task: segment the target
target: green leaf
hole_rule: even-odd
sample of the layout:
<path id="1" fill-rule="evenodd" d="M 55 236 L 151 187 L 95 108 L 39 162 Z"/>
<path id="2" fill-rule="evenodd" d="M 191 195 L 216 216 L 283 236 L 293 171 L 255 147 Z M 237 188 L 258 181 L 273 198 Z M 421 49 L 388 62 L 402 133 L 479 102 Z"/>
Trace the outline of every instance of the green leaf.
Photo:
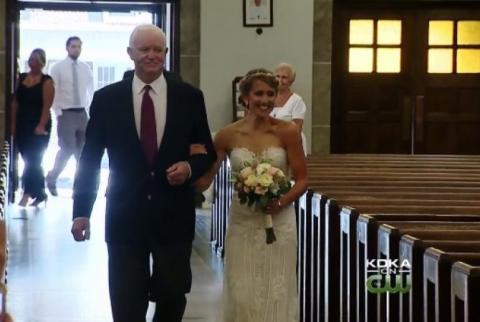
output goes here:
<path id="1" fill-rule="evenodd" d="M 261 196 L 259 199 L 258 203 L 260 208 L 263 209 L 265 209 L 270 199 L 266 196 Z"/>

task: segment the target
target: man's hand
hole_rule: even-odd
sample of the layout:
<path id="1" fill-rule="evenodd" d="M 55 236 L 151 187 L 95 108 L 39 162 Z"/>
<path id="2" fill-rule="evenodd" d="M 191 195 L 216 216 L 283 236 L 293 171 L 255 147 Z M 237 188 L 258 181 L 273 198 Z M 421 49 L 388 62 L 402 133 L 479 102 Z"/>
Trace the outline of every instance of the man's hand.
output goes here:
<path id="1" fill-rule="evenodd" d="M 189 178 L 191 169 L 190 168 L 190 167 L 186 161 L 181 161 L 174 164 L 167 169 L 167 179 L 170 185 L 180 185 L 182 184 Z"/>
<path id="2" fill-rule="evenodd" d="M 89 240 L 90 236 L 90 223 L 88 218 L 76 218 L 73 222 L 71 230 L 71 232 L 76 242 L 77 241 L 82 241 Z"/>

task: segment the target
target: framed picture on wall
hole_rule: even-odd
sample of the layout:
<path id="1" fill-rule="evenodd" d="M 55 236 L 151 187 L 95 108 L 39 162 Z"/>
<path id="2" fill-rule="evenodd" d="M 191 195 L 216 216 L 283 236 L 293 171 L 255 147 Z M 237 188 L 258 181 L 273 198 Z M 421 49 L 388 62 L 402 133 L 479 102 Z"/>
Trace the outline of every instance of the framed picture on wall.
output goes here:
<path id="1" fill-rule="evenodd" d="M 232 84 L 232 93 L 233 115 L 233 119 L 232 117 L 233 122 L 234 122 L 245 117 L 246 113 L 246 109 L 241 100 L 240 93 L 239 84 L 241 80 L 244 77 L 240 76 L 238 76 L 233 79 Z"/>
<path id="2" fill-rule="evenodd" d="M 258 27 L 273 26 L 273 0 L 243 0 L 243 25 L 246 27 Z"/>

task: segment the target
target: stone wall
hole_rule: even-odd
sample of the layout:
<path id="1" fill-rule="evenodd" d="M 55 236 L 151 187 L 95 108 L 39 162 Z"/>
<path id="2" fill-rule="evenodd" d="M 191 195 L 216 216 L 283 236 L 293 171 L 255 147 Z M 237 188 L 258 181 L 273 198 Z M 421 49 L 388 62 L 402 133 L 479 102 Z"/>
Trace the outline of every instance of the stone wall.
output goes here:
<path id="1" fill-rule="evenodd" d="M 6 76 L 8 65 L 7 67 L 6 60 L 7 47 L 6 44 L 6 20 L 7 0 L 0 0 L 0 64 L 0 138 L 2 143 L 5 135 L 6 109 Z"/>
<path id="2" fill-rule="evenodd" d="M 312 91 L 312 153 L 329 153 L 330 149 L 330 141 L 331 81 L 332 24 L 333 0 L 314 0 L 313 64 L 312 65 L 313 72 Z"/>
<path id="3" fill-rule="evenodd" d="M 200 78 L 200 18 L 200 0 L 182 0 L 180 10 L 180 74 L 184 80 L 198 87 Z"/>

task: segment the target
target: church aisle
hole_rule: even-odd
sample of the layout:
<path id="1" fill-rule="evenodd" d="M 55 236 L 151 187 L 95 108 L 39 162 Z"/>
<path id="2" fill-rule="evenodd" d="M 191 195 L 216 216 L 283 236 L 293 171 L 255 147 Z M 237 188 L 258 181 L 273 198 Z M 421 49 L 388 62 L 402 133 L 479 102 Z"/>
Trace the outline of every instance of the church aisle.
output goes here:
<path id="1" fill-rule="evenodd" d="M 7 310 L 11 312 L 17 322 L 112 322 L 108 295 L 107 272 L 107 253 L 104 241 L 104 198 L 99 198 L 96 203 L 92 220 L 91 241 L 84 243 L 75 243 L 70 235 L 71 213 L 71 198 L 61 197 L 51 198 L 46 208 L 20 208 L 14 204 L 9 207 L 8 218 L 9 251 L 7 281 L 8 290 L 7 301 Z M 207 235 L 208 213 L 200 212 L 198 216 L 199 227 L 191 260 L 194 280 L 191 294 L 188 295 L 188 301 L 184 321 L 215 322 L 219 305 L 222 285 L 222 263 L 210 253 Z M 153 305 L 150 305 L 148 315 L 150 319 L 153 315 Z"/>

